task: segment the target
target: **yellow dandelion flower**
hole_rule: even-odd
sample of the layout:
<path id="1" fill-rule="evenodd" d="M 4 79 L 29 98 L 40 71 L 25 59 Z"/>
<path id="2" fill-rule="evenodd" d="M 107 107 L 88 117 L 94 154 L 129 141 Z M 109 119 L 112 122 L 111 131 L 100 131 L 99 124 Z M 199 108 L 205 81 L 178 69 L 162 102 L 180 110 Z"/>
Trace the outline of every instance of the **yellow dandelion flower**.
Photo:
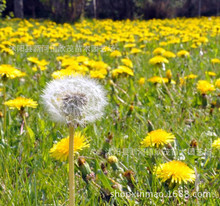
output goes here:
<path id="1" fill-rule="evenodd" d="M 44 67 L 48 65 L 50 63 L 43 59 L 39 61 L 38 61 L 37 65 L 39 66 L 43 66 Z"/>
<path id="2" fill-rule="evenodd" d="M 149 77 L 148 82 L 155 83 L 162 83 L 163 82 L 163 78 L 158 76 L 155 76 L 150 78 Z"/>
<path id="3" fill-rule="evenodd" d="M 57 41 L 56 43 L 54 43 L 48 47 L 50 48 L 48 49 L 54 50 L 56 50 L 54 49 L 60 45 Z"/>
<path id="4" fill-rule="evenodd" d="M 6 48 L 1 49 L 1 53 L 5 53 L 10 55 L 14 55 L 15 54 L 13 50 L 9 48 L 8 48 L 4 47 Z"/>
<path id="5" fill-rule="evenodd" d="M 32 71 L 36 72 L 38 70 L 37 66 L 33 66 L 35 67 L 32 67 Z"/>
<path id="6" fill-rule="evenodd" d="M 10 43 L 11 39 L 10 38 L 10 41 L 5 41 L 1 42 L 2 45 L 9 46 L 15 46 L 15 43 L 14 45 L 11 41 Z"/>
<path id="7" fill-rule="evenodd" d="M 30 57 L 26 59 L 28 60 L 28 61 L 33 63 L 37 65 L 37 67 L 35 65 L 32 69 L 33 71 L 37 71 L 37 68 L 38 68 L 42 71 L 46 70 L 48 68 L 46 66 L 50 63 L 48 62 L 47 61 L 43 59 L 44 60 L 39 60 L 38 58 L 34 57 Z"/>
<path id="8" fill-rule="evenodd" d="M 127 74 L 131 76 L 134 76 L 134 72 L 128 67 L 124 66 L 119 66 L 119 67 L 113 70 L 112 72 L 112 76 L 115 77 L 119 75 L 120 74 Z"/>
<path id="9" fill-rule="evenodd" d="M 198 43 L 193 43 L 191 46 L 191 48 L 198 48 L 199 44 L 198 46 Z"/>
<path id="10" fill-rule="evenodd" d="M 6 76 L 8 78 L 12 79 L 18 77 L 22 77 L 26 75 L 25 73 L 20 71 L 21 70 L 16 69 L 12 66 L 7 64 L 3 64 L 1 65 L 0 66 L 0 76 L 3 76 L 1 77 Z"/>
<path id="11" fill-rule="evenodd" d="M 131 48 L 136 46 L 136 44 L 126 44 L 125 43 L 124 48 Z"/>
<path id="12" fill-rule="evenodd" d="M 163 57 L 168 58 L 175 58 L 176 56 L 173 52 L 167 51 L 165 51 L 162 55 Z"/>
<path id="13" fill-rule="evenodd" d="M 169 143 L 174 141 L 175 140 L 175 136 L 171 133 L 167 133 L 167 132 L 161 129 L 156 130 L 152 131 L 145 137 L 145 139 L 140 143 L 145 147 L 152 147 L 156 146 L 158 148 L 159 146 L 163 146 Z"/>
<path id="14" fill-rule="evenodd" d="M 212 147 L 215 148 L 220 149 L 220 138 L 219 138 L 212 143 Z"/>
<path id="15" fill-rule="evenodd" d="M 121 57 L 122 55 L 120 51 L 116 50 L 112 52 L 111 52 L 110 56 L 113 57 Z"/>
<path id="16" fill-rule="evenodd" d="M 148 82 L 155 83 L 153 84 L 157 83 L 162 84 L 163 83 L 167 83 L 170 81 L 168 80 L 170 79 L 157 76 L 155 76 L 150 78 L 149 77 Z M 173 80 L 172 79 L 170 83 L 172 84 L 176 84 L 177 83 Z"/>
<path id="17" fill-rule="evenodd" d="M 180 86 L 182 86 L 186 83 L 184 78 L 180 77 L 179 79 L 180 83 Z"/>
<path id="18" fill-rule="evenodd" d="M 207 43 L 208 42 L 208 38 L 206 37 L 201 37 L 196 41 L 203 43 Z"/>
<path id="19" fill-rule="evenodd" d="M 165 46 L 169 44 L 166 42 L 160 42 L 159 45 L 161 46 Z"/>
<path id="20" fill-rule="evenodd" d="M 179 57 L 189 57 L 190 55 L 190 53 L 189 52 L 185 50 L 182 50 L 178 52 L 177 55 Z"/>
<path id="21" fill-rule="evenodd" d="M 68 76 L 75 76 L 79 75 L 79 73 L 73 70 L 69 69 L 60 69 L 62 70 L 55 71 L 52 73 L 52 77 L 55 79 L 61 79 Z"/>
<path id="22" fill-rule="evenodd" d="M 5 105 L 9 106 L 10 109 L 18 108 L 16 109 L 20 110 L 25 107 L 26 107 L 36 108 L 38 106 L 37 102 L 32 99 L 28 98 L 20 97 L 18 97 L 15 99 L 7 101 L 4 103 Z"/>
<path id="23" fill-rule="evenodd" d="M 186 76 L 185 75 L 184 79 L 194 79 L 198 77 L 199 76 L 194 74 L 190 74 Z"/>
<path id="24" fill-rule="evenodd" d="M 161 64 L 164 63 L 169 63 L 169 61 L 164 57 L 160 56 L 156 56 L 152 58 L 149 60 L 149 62 L 150 64 L 155 65 Z"/>
<path id="25" fill-rule="evenodd" d="M 205 80 L 199 80 L 197 84 L 197 90 L 202 94 L 207 94 L 208 92 L 215 91 L 215 89 L 214 85 Z"/>
<path id="26" fill-rule="evenodd" d="M 26 59 L 30 62 L 37 64 L 39 63 L 39 59 L 35 57 L 29 57 Z"/>
<path id="27" fill-rule="evenodd" d="M 220 89 L 220 78 L 216 80 L 215 85 L 216 87 Z"/>
<path id="28" fill-rule="evenodd" d="M 107 74 L 107 70 L 109 67 L 110 66 L 102 61 L 89 61 L 85 63 L 89 64 L 87 65 L 89 66 L 93 69 L 98 70 L 105 70 Z"/>
<path id="29" fill-rule="evenodd" d="M 31 46 L 35 44 L 35 42 L 33 41 L 29 41 L 28 40 L 27 45 Z"/>
<path id="30" fill-rule="evenodd" d="M 172 80 L 171 79 L 170 83 L 175 85 L 176 83 L 176 81 Z M 167 78 L 163 78 L 165 82 L 169 82 L 169 79 Z"/>
<path id="31" fill-rule="evenodd" d="M 65 56 L 60 56 L 56 57 L 56 60 L 61 62 L 67 58 L 69 58 L 69 56 L 67 55 L 63 55 Z"/>
<path id="32" fill-rule="evenodd" d="M 117 163 L 118 162 L 118 158 L 115 156 L 109 156 L 107 160 L 108 160 L 109 163 Z"/>
<path id="33" fill-rule="evenodd" d="M 50 150 L 50 155 L 57 160 L 62 161 L 66 161 L 68 157 L 69 153 L 69 137 L 68 137 L 61 139 L 58 143 L 54 144 L 52 148 Z M 74 153 L 78 152 L 87 147 L 89 147 L 89 143 L 86 137 L 80 132 L 76 132 L 74 136 Z"/>
<path id="34" fill-rule="evenodd" d="M 214 64 L 220 64 L 220 59 L 216 58 L 212 59 L 211 58 L 211 63 Z"/>
<path id="35" fill-rule="evenodd" d="M 133 68 L 133 64 L 131 60 L 127 58 L 123 58 L 125 59 L 121 59 L 122 63 L 126 66 L 131 67 L 129 68 Z"/>
<path id="36" fill-rule="evenodd" d="M 138 82 L 140 86 L 141 85 L 144 85 L 145 81 L 145 78 L 143 77 L 141 78 L 140 78 Z"/>
<path id="37" fill-rule="evenodd" d="M 134 54 L 141 53 L 143 51 L 141 50 L 136 48 L 132 48 L 132 51 L 131 49 L 130 54 Z"/>
<path id="38" fill-rule="evenodd" d="M 72 58 L 66 58 L 62 60 L 61 67 L 66 67 L 69 66 L 76 67 L 80 64 L 76 61 L 75 62 L 75 57 L 70 57 Z"/>
<path id="39" fill-rule="evenodd" d="M 192 182 L 191 183 L 195 181 L 195 174 L 194 170 L 188 167 L 184 162 L 174 160 L 169 162 L 161 164 L 157 167 L 155 169 L 156 176 L 161 179 L 162 179 L 162 183 L 170 179 L 171 183 L 177 183 L 181 184 L 183 181 L 186 185 L 188 182 Z"/>
<path id="40" fill-rule="evenodd" d="M 166 71 L 166 77 L 169 79 L 173 78 L 172 77 L 172 73 L 170 69 Z"/>
<path id="41" fill-rule="evenodd" d="M 205 74 L 211 76 L 216 76 L 216 73 L 214 72 L 210 72 L 206 71 Z"/>
<path id="42" fill-rule="evenodd" d="M 56 41 L 58 40 L 53 38 L 48 41 L 53 43 L 54 42 L 58 42 Z"/>
<path id="43" fill-rule="evenodd" d="M 38 68 L 42 71 L 46 70 L 48 68 L 45 66 L 38 65 Z"/>
<path id="44" fill-rule="evenodd" d="M 159 47 L 155 49 L 154 48 L 153 54 L 156 55 L 162 55 L 166 50 L 160 47 Z"/>
<path id="45" fill-rule="evenodd" d="M 86 62 L 90 59 L 88 57 L 84 56 L 78 56 L 76 59 L 77 62 L 82 63 Z"/>
<path id="46" fill-rule="evenodd" d="M 110 47 L 104 46 L 101 51 L 104 52 L 111 52 L 112 50 Z"/>
<path id="47" fill-rule="evenodd" d="M 106 70 L 97 70 L 93 71 L 90 71 L 90 77 L 93 78 L 104 79 L 105 78 L 107 73 Z"/>

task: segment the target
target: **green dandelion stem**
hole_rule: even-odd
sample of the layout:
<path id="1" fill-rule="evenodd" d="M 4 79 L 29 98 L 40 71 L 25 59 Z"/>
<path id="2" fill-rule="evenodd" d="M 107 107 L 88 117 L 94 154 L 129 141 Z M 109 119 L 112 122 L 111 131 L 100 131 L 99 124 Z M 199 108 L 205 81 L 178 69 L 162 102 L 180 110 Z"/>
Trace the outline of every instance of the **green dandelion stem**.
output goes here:
<path id="1" fill-rule="evenodd" d="M 71 123 L 69 126 L 69 196 L 69 206 L 75 206 L 75 182 L 74 165 L 74 127 Z"/>
<path id="2" fill-rule="evenodd" d="M 93 185 L 97 188 L 101 190 L 102 190 L 101 186 L 92 180 L 91 181 L 92 185 Z"/>
<path id="3" fill-rule="evenodd" d="M 6 134 L 6 125 L 7 119 L 6 115 L 7 115 L 6 105 L 4 103 L 3 110 L 3 114 L 4 118 L 3 127 L 4 137 Z M 7 102 L 6 101 L 6 85 L 4 81 L 3 82 L 3 103 Z"/>
<path id="4" fill-rule="evenodd" d="M 165 88 L 167 93 L 170 98 L 172 103 L 175 104 L 177 103 L 175 102 L 173 97 L 170 91 L 164 81 L 162 81 L 162 83 L 164 87 Z M 161 74 L 161 72 L 159 72 L 161 78 L 163 78 Z"/>
<path id="5" fill-rule="evenodd" d="M 172 161 L 166 156 L 162 150 L 163 149 L 160 149 L 160 153 L 168 163 L 169 162 Z"/>
<path id="6" fill-rule="evenodd" d="M 28 143 L 28 147 L 26 148 L 28 148 L 28 152 L 29 152 L 29 148 L 31 147 L 29 147 L 32 141 L 31 136 L 27 123 L 25 115 L 25 113 L 26 112 L 22 111 L 22 116 L 25 128 L 27 133 L 28 138 L 27 145 Z"/>

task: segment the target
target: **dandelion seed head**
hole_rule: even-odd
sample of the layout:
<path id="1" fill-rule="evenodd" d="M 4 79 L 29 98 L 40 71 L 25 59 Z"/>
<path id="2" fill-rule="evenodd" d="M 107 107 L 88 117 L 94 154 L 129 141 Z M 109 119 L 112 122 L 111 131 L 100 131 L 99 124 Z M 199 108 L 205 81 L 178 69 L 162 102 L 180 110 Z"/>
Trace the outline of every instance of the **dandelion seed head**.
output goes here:
<path id="1" fill-rule="evenodd" d="M 107 104 L 106 93 L 102 87 L 102 86 L 98 84 L 95 80 L 80 76 L 76 76 L 74 77 L 67 77 L 63 79 L 56 79 L 48 83 L 48 84 L 42 95 L 43 102 L 47 110 L 50 114 L 53 120 L 58 122 L 67 123 L 76 123 L 82 125 L 91 122 L 93 122 L 98 119 L 103 115 L 104 108 Z"/>

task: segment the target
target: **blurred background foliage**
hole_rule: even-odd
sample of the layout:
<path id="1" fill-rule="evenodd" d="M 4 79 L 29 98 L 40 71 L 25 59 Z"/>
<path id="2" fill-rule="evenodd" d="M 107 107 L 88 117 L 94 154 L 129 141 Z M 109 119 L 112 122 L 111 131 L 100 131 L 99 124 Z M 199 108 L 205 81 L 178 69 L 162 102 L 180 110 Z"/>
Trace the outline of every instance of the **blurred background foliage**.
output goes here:
<path id="1" fill-rule="evenodd" d="M 49 18 L 58 22 L 67 21 L 73 21 L 84 18 L 99 18 L 97 19 L 110 18 L 115 20 L 128 19 L 137 19 L 168 18 L 180 17 L 211 16 L 219 15 L 220 5 L 220 0 L 0 0 L 0 13 L 7 17 L 13 16 L 23 18 Z"/>

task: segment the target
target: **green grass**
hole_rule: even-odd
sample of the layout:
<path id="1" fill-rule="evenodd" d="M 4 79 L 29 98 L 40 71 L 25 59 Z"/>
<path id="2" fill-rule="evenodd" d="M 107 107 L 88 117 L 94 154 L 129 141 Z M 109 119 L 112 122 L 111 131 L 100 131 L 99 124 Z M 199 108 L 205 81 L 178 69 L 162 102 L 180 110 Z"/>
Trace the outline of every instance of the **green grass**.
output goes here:
<path id="1" fill-rule="evenodd" d="M 220 115 L 219 108 L 214 108 L 210 115 L 211 102 L 219 101 L 219 89 L 208 96 L 208 104 L 206 108 L 202 108 L 201 96 L 196 89 L 197 80 L 206 79 L 214 83 L 216 79 L 220 77 L 220 65 L 213 66 L 210 62 L 212 58 L 220 57 L 219 35 L 212 37 L 208 31 L 207 36 L 210 42 L 192 50 L 190 42 L 184 43 L 183 48 L 190 51 L 190 58 L 184 60 L 178 57 L 171 59 L 166 68 L 172 70 L 174 80 L 178 80 L 178 75 L 183 76 L 192 73 L 198 75 L 197 79 L 188 81 L 185 86 L 173 85 L 160 85 L 156 86 L 146 81 L 145 85 L 139 86 L 138 81 L 141 77 L 150 78 L 160 71 L 147 63 L 152 56 L 152 51 L 160 44 L 155 40 L 146 43 L 145 54 L 128 55 L 133 62 L 135 75 L 131 77 L 124 76 L 116 79 L 114 88 L 108 81 L 112 79 L 109 73 L 105 80 L 99 80 L 104 86 L 108 93 L 109 104 L 106 109 L 104 117 L 100 120 L 83 128 L 78 128 L 79 131 L 83 131 L 90 140 L 90 147 L 83 150 L 80 155 L 85 157 L 96 176 L 95 182 L 105 190 L 107 194 L 114 191 L 110 178 L 121 184 L 124 192 L 131 190 L 135 193 L 140 192 L 151 192 L 156 196 L 150 197 L 115 198 L 108 202 L 100 193 L 100 189 L 91 183 L 87 184 L 82 178 L 78 167 L 75 168 L 76 180 L 76 205 L 125 205 L 181 205 L 219 205 L 219 168 L 219 151 L 211 149 L 212 142 L 220 136 Z M 55 141 L 68 136 L 68 128 L 64 125 L 60 125 L 51 121 L 40 100 L 40 96 L 47 82 L 52 79 L 51 74 L 60 67 L 55 57 L 65 54 L 61 53 L 47 52 L 49 53 L 16 53 L 13 57 L 1 53 L 1 64 L 12 64 L 28 74 L 23 78 L 18 78 L 7 81 L 7 100 L 22 96 L 36 100 L 39 104 L 36 109 L 24 109 L 28 113 L 27 122 L 29 130 L 20 135 L 21 118 L 17 110 L 7 110 L 7 130 L 5 135 L 3 131 L 3 117 L 1 117 L 0 124 L 1 135 L 0 144 L 0 205 L 68 205 L 68 162 L 59 162 L 50 157 L 49 151 Z M 164 195 L 174 191 L 153 174 L 154 166 L 167 161 L 159 152 L 158 149 L 142 149 L 140 143 L 148 132 L 148 119 L 152 122 L 155 129 L 163 129 L 171 132 L 177 137 L 173 146 L 176 156 L 170 155 L 169 159 L 181 159 L 192 169 L 196 168 L 199 183 L 182 185 L 186 193 L 191 194 L 197 190 L 201 193 L 210 192 L 210 197 L 189 198 L 177 197 L 156 197 L 159 192 Z M 114 172 L 108 163 L 107 166 L 108 175 L 106 177 L 101 170 L 101 163 L 107 163 L 106 159 L 99 155 L 109 132 L 113 135 L 109 155 L 116 155 L 120 163 L 120 167 L 125 171 L 131 169 L 134 173 L 134 189 L 130 188 L 124 176 Z M 84 55 L 92 59 L 104 61 L 113 69 L 117 67 L 119 60 L 112 58 L 106 53 L 83 53 L 68 53 L 74 56 Z M 45 59 L 50 62 L 47 70 L 35 73 L 26 58 L 31 56 L 35 56 L 41 59 Z M 190 143 L 194 138 L 198 144 L 198 154 L 188 154 Z M 17 31 L 19 21 L 7 21 L 1 20 L 1 26 L 5 28 L 7 24 Z M 164 48 L 176 53 L 181 49 L 180 44 L 170 44 Z M 41 36 L 33 40 L 38 44 L 48 44 L 48 38 Z M 75 44 L 69 37 L 66 41 L 56 38 L 65 45 Z M 205 71 L 212 71 L 216 73 L 217 77 L 209 77 L 205 75 Z M 118 49 L 124 52 L 123 43 L 118 43 Z M 34 28 L 29 28 L 28 32 L 31 36 Z M 200 50 L 204 51 L 204 56 L 199 55 Z M 160 70 L 162 76 L 165 76 L 165 71 Z M 56 25 L 54 29 L 61 27 L 63 25 Z M 95 29 L 90 26 L 91 31 L 95 33 Z M 84 39 L 77 42 L 82 44 Z M 129 108 L 134 105 L 133 111 Z M 46 22 L 40 24 L 47 26 Z M 150 151 L 155 155 L 149 155 Z"/>

